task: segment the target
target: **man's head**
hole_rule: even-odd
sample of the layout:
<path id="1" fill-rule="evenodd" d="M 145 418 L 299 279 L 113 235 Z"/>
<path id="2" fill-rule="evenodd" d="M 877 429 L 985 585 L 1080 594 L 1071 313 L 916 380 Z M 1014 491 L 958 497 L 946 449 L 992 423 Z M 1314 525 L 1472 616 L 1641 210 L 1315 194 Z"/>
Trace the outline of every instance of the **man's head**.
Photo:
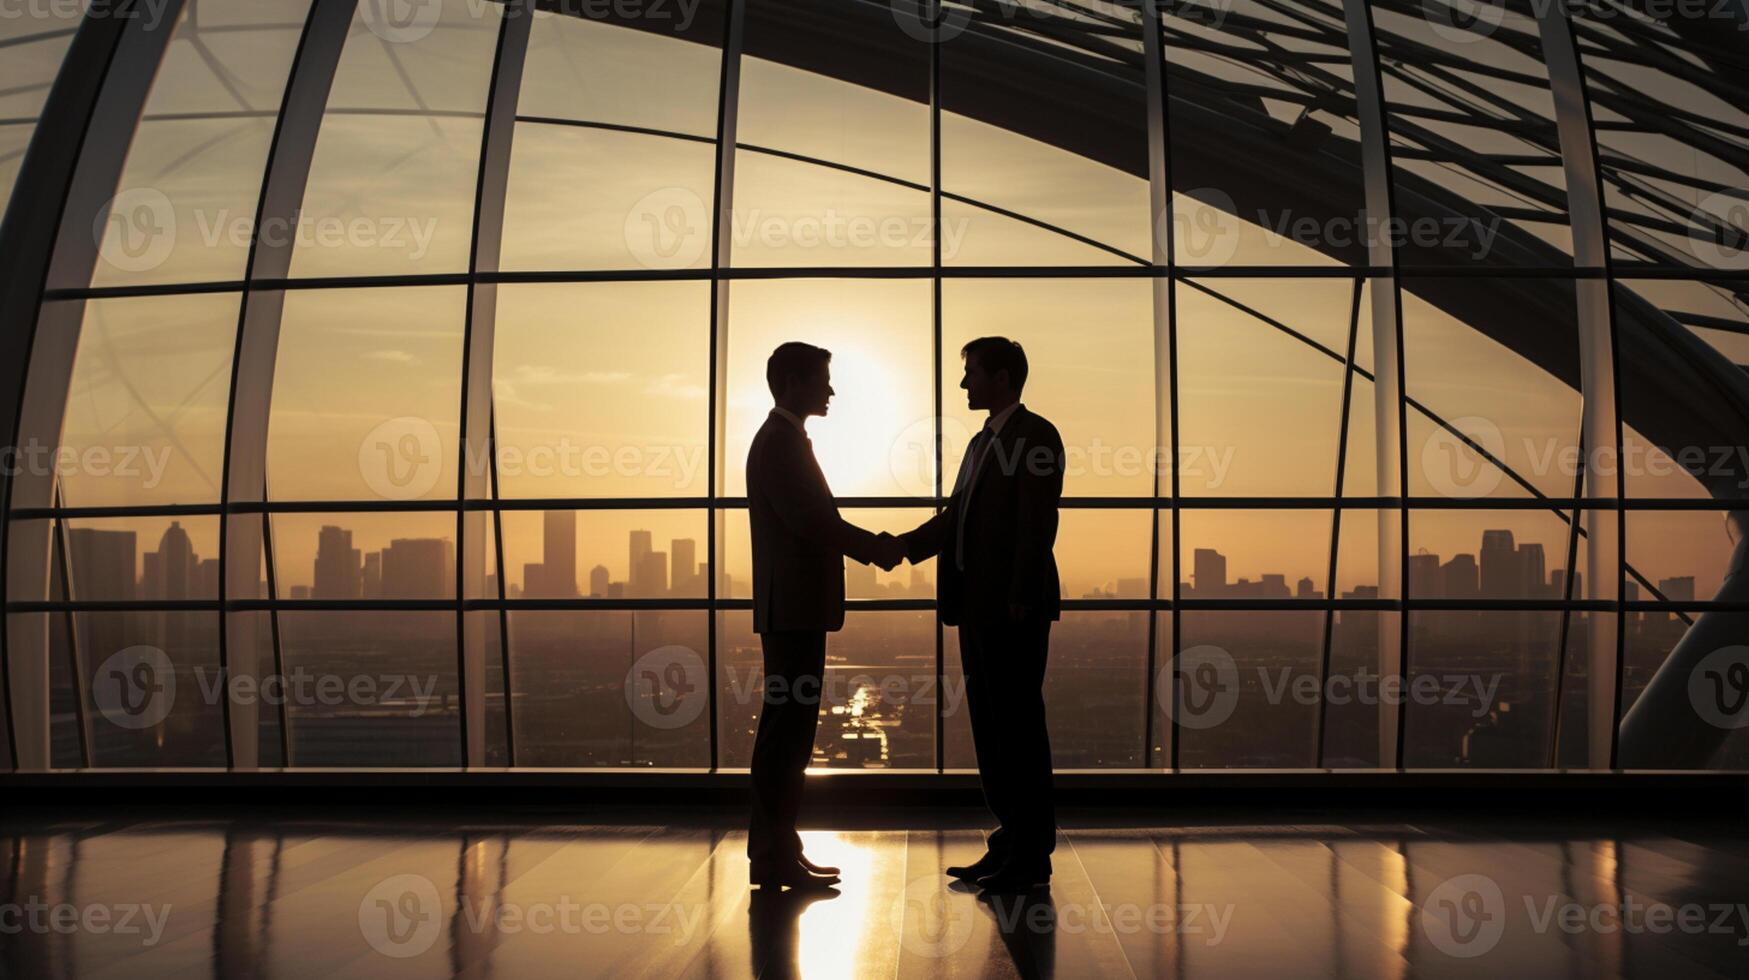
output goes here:
<path id="1" fill-rule="evenodd" d="M 827 414 L 830 399 L 834 393 L 830 383 L 830 351 L 801 342 L 787 342 L 776 348 L 768 359 L 766 374 L 769 388 L 777 405 L 801 417 Z"/>
<path id="2" fill-rule="evenodd" d="M 962 348 L 961 355 L 965 363 L 965 372 L 959 387 L 967 391 L 968 407 L 972 409 L 997 411 L 1018 400 L 1028 375 L 1028 366 L 1026 356 L 1020 344 L 1003 337 L 983 337 L 971 341 Z"/>

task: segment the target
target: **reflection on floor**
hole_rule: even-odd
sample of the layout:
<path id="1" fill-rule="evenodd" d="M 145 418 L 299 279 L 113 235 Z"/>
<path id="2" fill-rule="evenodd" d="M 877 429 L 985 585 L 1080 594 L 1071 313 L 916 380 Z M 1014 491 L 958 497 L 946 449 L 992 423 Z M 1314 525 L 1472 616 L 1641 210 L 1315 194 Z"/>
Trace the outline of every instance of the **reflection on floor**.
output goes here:
<path id="1" fill-rule="evenodd" d="M 840 891 L 810 898 L 750 891 L 738 812 L 631 811 L 410 814 L 335 808 L 328 815 L 125 811 L 87 818 L 19 808 L 0 819 L 0 977 L 43 979 L 81 977 L 768 977 L 1533 976 L 1743 976 L 1749 967 L 1749 841 L 1738 825 L 1572 819 L 1259 820 L 1259 815 L 1200 816 L 1179 823 L 1113 814 L 1066 814 L 1050 891 L 1028 899 L 985 900 L 939 873 L 982 852 L 978 813 L 895 810 L 804 833 L 810 857 L 844 868 Z"/>

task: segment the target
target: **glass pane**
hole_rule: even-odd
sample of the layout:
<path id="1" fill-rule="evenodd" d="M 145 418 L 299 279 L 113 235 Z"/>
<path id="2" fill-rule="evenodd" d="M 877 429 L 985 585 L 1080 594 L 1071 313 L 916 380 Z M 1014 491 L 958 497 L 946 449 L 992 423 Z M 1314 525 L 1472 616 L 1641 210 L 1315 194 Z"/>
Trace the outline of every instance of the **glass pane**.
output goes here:
<path id="1" fill-rule="evenodd" d="M 1676 602 L 1708 601 L 1718 597 L 1724 580 L 1731 570 L 1731 562 L 1737 542 L 1725 511 L 1629 511 L 1626 515 L 1627 560 L 1630 567 L 1658 590 L 1656 595 L 1642 588 L 1640 599 Z"/>
<path id="2" fill-rule="evenodd" d="M 50 88 L 77 26 L 84 15 L 84 4 L 42 4 L 32 16 L 11 16 L 0 19 L 0 44 L 7 53 L 0 63 L 0 216 L 4 215 L 25 153 Z"/>
<path id="3" fill-rule="evenodd" d="M 958 387 L 964 371 L 959 352 L 966 343 L 981 336 L 1001 335 L 1020 343 L 1028 354 L 1029 374 L 1021 402 L 1056 425 L 1066 452 L 1065 496 L 1150 496 L 1153 492 L 1156 468 L 1166 466 L 1155 435 L 1154 333 L 1151 283 L 1138 279 L 956 280 L 943 282 L 942 343 L 943 466 L 948 492 L 970 438 L 986 424 L 986 413 L 970 411 Z"/>
<path id="4" fill-rule="evenodd" d="M 822 682 L 819 724 L 811 764 L 815 768 L 862 769 L 869 768 L 922 769 L 934 768 L 934 719 L 938 697 L 952 696 L 935 685 L 935 614 L 925 611 L 865 611 L 848 613 L 844 630 L 827 634 L 827 670 Z M 728 768 L 748 767 L 763 700 L 763 671 L 760 638 L 751 631 L 751 612 L 734 611 L 719 615 L 719 765 Z"/>
<path id="5" fill-rule="evenodd" d="M 736 281 L 732 286 L 728 332 L 726 437 L 724 445 L 727 496 L 740 496 L 746 493 L 745 460 L 751 439 L 770 414 L 773 399 L 766 381 L 766 361 L 777 346 L 788 341 L 804 341 L 832 351 L 831 374 L 835 394 L 829 415 L 807 421 L 816 456 L 832 490 L 840 496 L 917 495 L 915 445 L 932 428 L 931 286 L 927 281 L 887 280 Z"/>
<path id="6" fill-rule="evenodd" d="M 219 593 L 218 522 L 217 517 L 77 519 L 66 521 L 67 573 L 74 601 L 174 600 L 216 599 Z"/>
<path id="7" fill-rule="evenodd" d="M 1149 525 L 1152 518 L 1151 511 L 1067 508 L 1059 511 L 1059 526 L 1054 549 L 1063 595 L 1068 598 L 1146 600 L 1150 598 L 1149 563 L 1152 544 Z"/>
<path id="8" fill-rule="evenodd" d="M 426 274 L 467 271 L 484 112 L 503 5 L 458 0 L 423 5 L 404 22 L 384 16 L 379 7 L 363 3 L 355 15 L 335 77 L 310 168 L 291 267 L 294 277 Z"/>
<path id="9" fill-rule="evenodd" d="M 509 498 L 704 496 L 708 485 L 707 453 L 710 295 L 708 283 L 585 283 L 499 286 L 494 363 L 495 432 L 500 493 Z"/>
<path id="10" fill-rule="evenodd" d="M 462 765 L 457 678 L 456 619 L 454 612 L 417 612 L 287 611 L 279 614 L 283 658 L 286 666 L 292 764 L 299 766 L 455 766 Z"/>
<path id="11" fill-rule="evenodd" d="M 1621 408 L 1624 423 L 1622 464 L 1628 496 L 1670 498 L 1738 497 L 1749 487 L 1749 448 L 1742 411 L 1729 407 L 1742 401 L 1719 398 L 1719 389 L 1738 385 L 1749 359 L 1749 291 L 1724 282 L 1715 284 L 1670 280 L 1637 280 L 1617 283 L 1614 298 Z"/>
<path id="12" fill-rule="evenodd" d="M 1349 46 L 1342 4 L 1329 0 L 1294 4 L 1290 12 L 1259 0 L 1163 4 L 1162 31 L 1168 68 L 1169 116 L 1175 260 L 1188 266 L 1365 264 L 1359 221 L 1363 208 L 1362 178 Z"/>
<path id="13" fill-rule="evenodd" d="M 395 500 L 453 498 L 457 489 L 458 420 L 466 290 L 460 286 L 298 291 L 285 293 L 266 455 L 270 494 L 278 500 Z"/>
<path id="14" fill-rule="evenodd" d="M 1616 262 L 1644 262 L 1668 266 L 1740 270 L 1749 268 L 1749 206 L 1739 189 L 1749 185 L 1743 133 L 1749 129 L 1749 115 L 1740 93 L 1741 79 L 1749 64 L 1736 45 L 1707 45 L 1705 57 L 1692 54 L 1693 36 L 1676 25 L 1684 21 L 1699 29 L 1728 27 L 1713 11 L 1650 19 L 1622 0 L 1604 0 L 1572 12 L 1593 113 L 1600 123 L 1595 132 L 1605 205 L 1609 209 L 1612 256 Z"/>
<path id="15" fill-rule="evenodd" d="M 613 5 L 590 5 L 582 17 L 536 10 L 517 108 L 520 115 L 645 128 L 714 139 L 717 122 L 717 91 L 720 75 L 723 4 L 718 0 L 671 7 L 672 20 L 656 16 L 657 8 L 620 8 Z M 622 18 L 620 10 L 635 10 L 634 19 Z"/>
<path id="16" fill-rule="evenodd" d="M 1560 599 L 1566 594 L 1565 569 L 1573 531 L 1565 515 L 1543 510 L 1501 511 L 1448 510 L 1412 512 L 1409 530 L 1409 597 L 1440 599 Z M 1583 571 L 1587 558 L 1584 536 L 1579 537 L 1575 566 L 1581 570 L 1574 583 L 1574 598 L 1583 598 Z"/>
<path id="17" fill-rule="evenodd" d="M 1022 17 L 983 12 L 958 23 L 950 13 L 943 30 L 963 25 L 965 36 L 940 46 L 941 164 L 944 227 L 960 238 L 949 265 L 1115 264 L 1150 260 L 1154 223 L 1149 206 L 1146 105 L 1139 10 L 1110 4 L 1099 8 L 1022 7 Z"/>
<path id="18" fill-rule="evenodd" d="M 1389 126 L 1398 217 L 1405 221 L 1398 260 L 1410 264 L 1463 264 L 1524 267 L 1570 265 L 1572 250 L 1559 139 L 1547 71 L 1532 40 L 1540 37 L 1535 8 L 1528 0 L 1504 0 L 1467 13 L 1380 9 L 1374 11 Z"/>
<path id="19" fill-rule="evenodd" d="M 1180 612 L 1179 654 L 1174 668 L 1178 673 L 1179 760 L 1182 768 L 1222 768 L 1237 767 L 1302 768 L 1316 765 L 1315 725 L 1317 717 L 1325 612 L 1312 610 L 1301 612 Z"/>
<path id="20" fill-rule="evenodd" d="M 643 133 L 524 121 L 517 123 L 506 202 L 502 267 L 507 270 L 670 269 L 707 268 L 711 262 L 710 240 L 714 207 L 714 145 Z"/>
<path id="21" fill-rule="evenodd" d="M 218 615 L 213 613 L 142 611 L 76 613 L 72 617 L 82 662 L 87 666 L 86 688 L 92 764 L 100 767 L 225 766 L 226 757 L 222 699 L 225 688 L 218 657 Z"/>
<path id="22" fill-rule="evenodd" d="M 703 612 L 610 610 L 606 611 L 522 611 L 509 614 L 516 753 L 518 766 L 553 767 L 704 767 L 709 765 L 706 671 L 707 619 Z"/>
<path id="23" fill-rule="evenodd" d="M 453 599 L 456 585 L 455 515 L 446 511 L 395 514 L 379 513 L 353 514 L 274 514 L 271 522 L 278 599 L 354 600 L 358 599 L 417 600 Z"/>
<path id="24" fill-rule="evenodd" d="M 1354 284 L 1345 280 L 1302 280 L 1286 281 L 1212 280 L 1180 284 L 1176 302 L 1179 394 L 1180 492 L 1186 495 L 1283 496 L 1328 496 L 1334 492 L 1338 442 L 1343 426 L 1343 367 L 1355 314 Z M 1365 445 L 1349 445 L 1349 453 L 1372 453 L 1370 438 Z"/>
<path id="25" fill-rule="evenodd" d="M 1575 292 L 1571 281 L 1543 278 L 1475 280 L 1450 278 L 1406 280 L 1402 291 L 1404 371 L 1408 398 L 1407 457 L 1409 495 L 1466 498 L 1497 496 L 1526 497 L 1534 490 L 1551 497 L 1575 496 L 1581 405 Z"/>
<path id="26" fill-rule="evenodd" d="M 1180 566 L 1182 598 L 1324 599 L 1330 559 L 1330 512 L 1322 510 L 1249 511 L 1220 509 L 1216 510 L 1183 510 L 1180 515 Z"/>
<path id="27" fill-rule="evenodd" d="M 753 0 L 748 4 L 747 55 L 741 61 L 732 264 L 746 266 L 929 265 L 932 261 L 930 203 L 929 47 L 902 31 L 897 17 L 866 18 L 852 7 L 822 15 L 822 29 L 855 39 L 856 52 L 868 59 L 797 56 L 791 35 L 796 29 L 788 5 L 772 0 Z M 769 49 L 787 61 L 758 56 Z"/>
<path id="28" fill-rule="evenodd" d="M 843 561 L 847 599 L 935 599 L 935 566 L 932 559 L 918 565 L 903 563 L 890 572 L 845 557 Z M 724 528 L 723 551 L 718 564 L 728 584 L 719 586 L 718 598 L 752 599 L 751 543 L 748 510 L 737 508 L 721 512 Z M 844 508 L 839 512 L 847 522 L 875 533 L 901 534 L 916 528 L 931 517 L 935 511 L 927 508 L 894 508 L 886 509 Z"/>
<path id="29" fill-rule="evenodd" d="M 526 599 L 603 598 L 607 599 L 704 598 L 708 587 L 704 512 L 669 510 L 585 510 L 581 511 L 505 511 L 501 514 L 505 562 L 509 570 L 509 597 Z"/>
<path id="30" fill-rule="evenodd" d="M 1551 736 L 1553 689 L 1562 616 L 1559 612 L 1531 611 L 1410 612 L 1409 674 L 1405 705 L 1404 765 L 1410 767 L 1546 768 Z"/>
<path id="31" fill-rule="evenodd" d="M 154 80 L 106 222 L 94 279 L 95 286 L 241 279 L 253 236 L 260 188 L 288 76 L 310 0 L 277 5 L 275 23 L 248 23 L 246 17 L 264 5 L 248 0 L 207 0 L 186 6 Z"/>
<path id="32" fill-rule="evenodd" d="M 54 463 L 64 503 L 69 506 L 100 506 L 211 503 L 220 499 L 231 368 L 238 318 L 238 297 L 234 294 L 87 300 L 67 398 L 60 457 Z"/>

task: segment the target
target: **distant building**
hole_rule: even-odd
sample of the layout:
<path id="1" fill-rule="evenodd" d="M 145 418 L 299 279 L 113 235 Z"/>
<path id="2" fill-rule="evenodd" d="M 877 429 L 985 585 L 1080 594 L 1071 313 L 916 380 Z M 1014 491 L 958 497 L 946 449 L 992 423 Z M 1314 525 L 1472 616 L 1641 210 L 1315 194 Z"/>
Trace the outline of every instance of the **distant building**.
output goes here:
<path id="1" fill-rule="evenodd" d="M 406 599 L 444 599 L 453 596 L 456 576 L 453 542 L 446 538 L 421 538 L 417 539 L 394 539 L 382 553 L 382 593 L 385 598 Z"/>
<path id="2" fill-rule="evenodd" d="M 1217 597 L 1227 593 L 1227 558 L 1215 549 L 1196 548 L 1193 553 L 1193 576 L 1194 592 L 1197 598 Z"/>
<path id="3" fill-rule="evenodd" d="M 607 597 L 610 586 L 610 574 L 605 565 L 597 564 L 590 570 L 590 597 L 601 598 Z"/>
<path id="4" fill-rule="evenodd" d="M 324 526 L 319 529 L 317 554 L 314 563 L 313 583 L 310 597 L 318 599 L 356 599 L 362 597 L 362 565 L 360 551 L 352 546 L 352 531 L 334 526 Z"/>

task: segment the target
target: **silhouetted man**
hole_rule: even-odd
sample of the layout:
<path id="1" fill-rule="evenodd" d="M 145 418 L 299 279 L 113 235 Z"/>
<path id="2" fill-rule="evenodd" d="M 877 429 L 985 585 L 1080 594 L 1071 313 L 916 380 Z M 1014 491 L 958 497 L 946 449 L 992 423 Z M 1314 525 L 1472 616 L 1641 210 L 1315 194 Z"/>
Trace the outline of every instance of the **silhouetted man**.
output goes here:
<path id="1" fill-rule="evenodd" d="M 825 887 L 837 882 L 837 869 L 815 865 L 804 857 L 795 824 L 817 724 L 824 669 L 826 633 L 842 629 L 845 615 L 843 557 L 892 569 L 903 557 L 904 546 L 889 534 L 879 536 L 843 521 L 805 431 L 806 417 L 826 415 L 832 394 L 829 351 L 794 341 L 777 347 L 767 362 L 767 380 L 776 404 L 751 443 L 746 468 L 753 562 L 754 631 L 761 635 L 765 679 L 764 698 L 752 760 L 753 803 L 748 844 L 751 882 L 759 886 Z"/>
<path id="2" fill-rule="evenodd" d="M 990 413 L 985 426 L 969 443 L 945 510 L 901 538 L 913 563 L 940 555 L 938 604 L 944 624 L 957 625 L 975 751 L 985 799 L 1000 825 L 988 838 L 988 852 L 972 865 L 947 868 L 947 873 L 997 892 L 1025 890 L 1049 882 L 1055 839 L 1051 757 L 1042 692 L 1051 623 L 1060 618 L 1060 585 L 1053 552 L 1063 480 L 1064 448 L 1056 427 L 1018 402 L 1029 370 L 1022 346 L 1001 336 L 973 340 L 961 350 L 968 407 Z"/>

